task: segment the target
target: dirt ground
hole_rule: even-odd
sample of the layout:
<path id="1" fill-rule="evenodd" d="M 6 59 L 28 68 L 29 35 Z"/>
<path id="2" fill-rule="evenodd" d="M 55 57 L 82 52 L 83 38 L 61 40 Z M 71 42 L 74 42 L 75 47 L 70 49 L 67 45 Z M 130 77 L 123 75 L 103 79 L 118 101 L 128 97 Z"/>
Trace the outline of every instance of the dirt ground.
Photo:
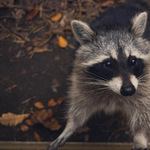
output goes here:
<path id="1" fill-rule="evenodd" d="M 21 124 L 27 124 L 24 122 L 15 126 L 7 126 L 0 124 L 0 141 L 35 141 L 34 136 L 34 132 L 38 133 L 42 141 L 53 141 L 64 129 L 66 122 L 64 118 L 65 104 L 65 100 L 59 105 L 52 107 L 48 107 L 48 102 L 52 97 L 55 101 L 61 97 L 66 97 L 68 84 L 67 78 L 71 71 L 72 62 L 74 57 L 75 49 L 78 45 L 73 37 L 69 24 L 71 19 L 78 19 L 89 22 L 111 6 L 112 6 L 121 1 L 105 0 L 102 1 L 98 0 L 51 0 L 24 0 L 20 1 L 18 0 L 12 1 L 1 0 L 0 9 L 0 31 L 1 35 L 0 40 L 0 115 L 10 112 L 16 114 L 21 114 L 30 113 L 31 107 L 33 111 L 40 110 L 34 106 L 35 102 L 40 102 L 44 105 L 44 109 L 52 108 L 53 112 L 53 115 L 62 127 L 58 130 L 53 131 L 40 124 L 31 125 L 27 131 L 23 131 L 19 128 Z M 85 127 L 75 132 L 69 141 L 88 142 L 131 142 L 132 137 L 130 137 L 128 128 L 123 117 L 119 114 L 115 114 L 111 116 L 105 116 L 102 112 L 101 115 L 96 115 L 88 121 Z M 51 17 L 61 12 L 62 18 L 67 15 L 67 22 L 64 18 L 65 25 L 60 25 L 60 21 L 52 22 Z M 69 45 L 65 48 L 61 48 L 58 44 L 58 40 L 59 36 L 63 36 L 68 41 Z M 38 13 L 34 17 L 31 11 L 35 13 L 34 7 L 38 6 Z M 41 50 L 41 52 L 36 51 L 35 47 Z"/>

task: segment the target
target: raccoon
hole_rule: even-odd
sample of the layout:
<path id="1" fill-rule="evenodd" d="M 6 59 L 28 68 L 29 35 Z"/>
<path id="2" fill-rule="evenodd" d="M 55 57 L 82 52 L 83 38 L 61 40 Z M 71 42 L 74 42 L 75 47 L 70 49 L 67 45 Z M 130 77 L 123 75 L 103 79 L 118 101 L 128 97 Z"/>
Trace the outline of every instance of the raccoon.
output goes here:
<path id="1" fill-rule="evenodd" d="M 76 50 L 76 57 L 73 64 L 73 70 L 70 79 L 71 84 L 68 93 L 68 102 L 67 125 L 62 133 L 48 148 L 48 150 L 55 150 L 59 147 L 63 146 L 66 141 L 73 133 L 76 129 L 81 126 L 96 112 L 103 111 L 107 114 L 111 114 L 117 111 L 122 113 L 126 116 L 128 125 L 129 124 L 133 138 L 133 149 L 143 149 L 147 148 L 148 138 L 150 134 L 150 32 L 149 13 L 149 9 L 146 3 L 139 0 L 120 4 L 116 7 L 110 9 L 94 21 L 89 25 L 81 21 L 75 20 L 71 22 L 72 29 L 76 40 L 80 43 L 80 47 Z"/>

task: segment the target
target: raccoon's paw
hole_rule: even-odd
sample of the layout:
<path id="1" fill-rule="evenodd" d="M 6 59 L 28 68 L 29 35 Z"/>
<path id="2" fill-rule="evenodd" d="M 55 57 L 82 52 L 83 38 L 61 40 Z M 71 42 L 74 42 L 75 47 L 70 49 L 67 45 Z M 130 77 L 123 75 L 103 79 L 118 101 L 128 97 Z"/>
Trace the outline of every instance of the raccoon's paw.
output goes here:
<path id="1" fill-rule="evenodd" d="M 62 138 L 58 139 L 60 138 L 57 139 L 53 142 L 49 145 L 51 146 L 48 146 L 47 150 L 57 150 L 59 148 L 57 147 L 62 147 L 65 143 L 65 142 L 64 138 Z"/>

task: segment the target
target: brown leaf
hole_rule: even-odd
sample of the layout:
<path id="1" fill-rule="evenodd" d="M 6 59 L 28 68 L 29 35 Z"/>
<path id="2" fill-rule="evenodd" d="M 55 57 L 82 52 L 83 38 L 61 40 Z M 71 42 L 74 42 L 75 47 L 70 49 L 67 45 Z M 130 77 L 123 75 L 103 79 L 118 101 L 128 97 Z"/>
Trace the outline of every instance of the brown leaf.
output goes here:
<path id="1" fill-rule="evenodd" d="M 50 120 L 44 121 L 43 124 L 46 128 L 48 128 L 53 131 L 55 130 L 59 130 L 61 127 L 61 125 L 59 125 L 57 120 L 54 118 L 53 118 Z"/>
<path id="2" fill-rule="evenodd" d="M 26 118 L 29 117 L 30 114 L 23 114 L 19 115 L 8 112 L 7 114 L 2 114 L 2 117 L 0 117 L 0 123 L 3 125 L 9 126 L 7 125 L 11 126 L 15 126 L 20 123 Z"/>
<path id="3" fill-rule="evenodd" d="M 37 124 L 35 123 L 41 123 L 37 120 L 36 116 L 32 115 L 31 116 L 30 118 L 33 125 Z"/>
<path id="4" fill-rule="evenodd" d="M 65 97 L 61 97 L 57 100 L 57 104 L 61 104 L 65 99 Z"/>
<path id="5" fill-rule="evenodd" d="M 62 13 L 59 13 L 57 14 L 50 19 L 53 21 L 59 21 L 60 20 L 62 15 L 60 14 Z"/>
<path id="6" fill-rule="evenodd" d="M 26 50 L 29 51 L 31 51 L 33 47 L 32 46 L 28 46 Z"/>
<path id="7" fill-rule="evenodd" d="M 26 131 L 30 128 L 26 125 L 21 125 L 20 127 L 21 131 Z"/>
<path id="8" fill-rule="evenodd" d="M 77 128 L 75 132 L 76 133 L 80 133 L 87 132 L 91 129 L 88 127 L 79 127 L 81 128 Z"/>
<path id="9" fill-rule="evenodd" d="M 46 109 L 42 109 L 44 110 L 39 111 L 38 116 L 40 119 L 44 121 L 45 120 L 48 118 L 48 112 L 47 114 Z"/>
<path id="10" fill-rule="evenodd" d="M 89 138 L 89 136 L 90 135 L 86 134 L 84 136 L 84 141 L 87 142 L 88 142 Z"/>
<path id="11" fill-rule="evenodd" d="M 14 88 L 18 86 L 16 85 L 14 85 L 5 89 L 6 93 L 8 91 L 10 91 Z"/>
<path id="12" fill-rule="evenodd" d="M 100 6 L 103 7 L 108 7 L 114 4 L 115 3 L 114 0 L 108 0 L 102 3 L 100 3 Z"/>
<path id="13" fill-rule="evenodd" d="M 26 13 L 26 19 L 29 20 L 33 19 L 36 15 L 37 15 L 39 6 L 37 5 L 35 5 L 35 7 L 33 9 Z"/>
<path id="14" fill-rule="evenodd" d="M 48 103 L 49 108 L 51 106 L 52 107 L 57 105 L 57 104 L 53 98 L 51 99 L 50 100 Z"/>
<path id="15" fill-rule="evenodd" d="M 27 125 L 33 125 L 33 122 L 29 119 L 28 119 L 25 121 Z"/>
<path id="16" fill-rule="evenodd" d="M 44 108 L 44 106 L 41 102 L 37 102 L 33 104 L 36 106 L 34 107 L 41 108 L 39 109 Z"/>
<path id="17" fill-rule="evenodd" d="M 48 112 L 48 116 L 50 119 L 53 115 L 53 113 L 52 109 L 48 109 L 47 114 Z"/>
<path id="18" fill-rule="evenodd" d="M 59 36 L 58 38 L 58 42 L 60 47 L 63 48 L 67 47 L 68 43 L 62 36 Z"/>
<path id="19" fill-rule="evenodd" d="M 52 117 L 51 122 L 52 123 L 49 128 L 53 131 L 55 130 L 59 130 L 61 127 L 61 125 L 59 125 L 57 120 L 54 118 L 53 119 Z"/>
<path id="20" fill-rule="evenodd" d="M 40 140 L 41 142 L 41 139 L 39 135 L 39 133 L 38 135 L 35 131 L 34 133 L 34 140 L 39 142 Z"/>

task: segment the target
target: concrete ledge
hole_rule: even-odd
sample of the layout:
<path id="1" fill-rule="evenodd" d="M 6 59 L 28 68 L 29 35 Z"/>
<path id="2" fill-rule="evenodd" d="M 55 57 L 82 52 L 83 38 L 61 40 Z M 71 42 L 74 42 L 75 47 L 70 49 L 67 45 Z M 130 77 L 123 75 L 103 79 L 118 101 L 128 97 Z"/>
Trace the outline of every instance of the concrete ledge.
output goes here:
<path id="1" fill-rule="evenodd" d="M 132 143 L 90 143 L 82 142 L 84 143 L 72 142 L 68 142 L 62 147 L 58 149 L 63 150 L 131 150 L 132 148 Z M 7 141 L 9 142 L 0 142 L 0 150 L 46 150 L 48 145 L 51 143 L 49 142 L 11 142 Z"/>

